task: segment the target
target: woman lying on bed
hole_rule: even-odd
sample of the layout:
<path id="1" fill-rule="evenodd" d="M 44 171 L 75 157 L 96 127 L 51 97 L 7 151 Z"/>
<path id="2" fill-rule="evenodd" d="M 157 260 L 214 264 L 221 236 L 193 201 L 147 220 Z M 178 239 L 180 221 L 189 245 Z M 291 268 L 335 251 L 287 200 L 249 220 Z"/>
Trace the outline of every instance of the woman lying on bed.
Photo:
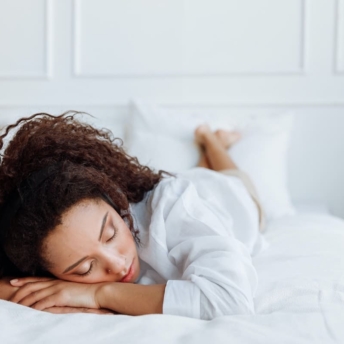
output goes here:
<path id="1" fill-rule="evenodd" d="M 250 257 L 262 250 L 266 244 L 259 229 L 263 227 L 263 213 L 253 186 L 245 174 L 239 171 L 227 153 L 227 148 L 241 137 L 239 133 L 221 130 L 214 133 L 205 124 L 196 129 L 195 138 L 203 153 L 198 167 L 174 176 L 164 171 L 155 172 L 146 166 L 141 166 L 136 158 L 128 156 L 109 131 L 96 129 L 75 119 L 69 112 L 58 116 L 37 114 L 9 126 L 0 138 L 0 149 L 4 144 L 3 139 L 12 128 L 19 128 L 3 154 L 0 169 L 0 267 L 1 271 L 0 298 L 40 310 L 58 313 L 81 311 L 98 312 L 108 310 L 114 313 L 133 315 L 160 313 L 207 319 L 225 315 L 254 313 L 254 297 L 257 284 L 257 276 Z"/>

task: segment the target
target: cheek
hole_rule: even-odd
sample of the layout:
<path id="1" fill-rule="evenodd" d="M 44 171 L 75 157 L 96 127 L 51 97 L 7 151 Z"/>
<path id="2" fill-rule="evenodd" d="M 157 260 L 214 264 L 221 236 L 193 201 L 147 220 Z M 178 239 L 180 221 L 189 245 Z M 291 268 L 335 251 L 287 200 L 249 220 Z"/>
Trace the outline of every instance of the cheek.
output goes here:
<path id="1" fill-rule="evenodd" d="M 57 276 L 59 279 L 72 282 L 80 282 L 80 278 L 76 277 L 78 276 L 68 275 L 70 276 Z"/>
<path id="2" fill-rule="evenodd" d="M 136 250 L 136 243 L 131 231 L 128 229 L 127 229 L 125 237 L 125 246 L 129 248 L 128 249 L 130 248 L 130 251 Z"/>

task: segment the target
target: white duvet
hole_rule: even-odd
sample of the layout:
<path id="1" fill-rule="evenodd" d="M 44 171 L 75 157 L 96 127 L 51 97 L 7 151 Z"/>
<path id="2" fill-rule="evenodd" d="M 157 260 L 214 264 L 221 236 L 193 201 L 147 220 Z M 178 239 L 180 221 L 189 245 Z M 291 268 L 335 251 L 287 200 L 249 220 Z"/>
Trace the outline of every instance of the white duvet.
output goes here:
<path id="1" fill-rule="evenodd" d="M 169 315 L 150 315 L 137 317 L 118 315 L 103 315 L 81 314 L 57 315 L 38 311 L 4 301 L 0 301 L 0 343 L 84 343 L 231 343 L 344 343 L 344 221 L 328 215 L 300 214 L 295 216 L 282 218 L 270 223 L 266 232 L 266 237 L 270 244 L 269 248 L 253 258 L 258 273 L 259 285 L 255 299 L 256 315 L 226 316 L 207 321 Z"/>

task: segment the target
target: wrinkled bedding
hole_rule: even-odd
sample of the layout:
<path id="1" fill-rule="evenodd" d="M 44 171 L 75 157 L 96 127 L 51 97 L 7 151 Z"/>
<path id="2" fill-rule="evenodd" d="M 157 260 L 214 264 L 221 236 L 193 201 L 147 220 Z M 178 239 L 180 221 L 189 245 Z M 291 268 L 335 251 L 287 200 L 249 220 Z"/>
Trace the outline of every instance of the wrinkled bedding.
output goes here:
<path id="1" fill-rule="evenodd" d="M 38 311 L 5 301 L 0 301 L 0 343 L 62 343 L 108 343 L 265 343 L 344 343 L 344 221 L 333 216 L 308 213 L 281 218 L 268 224 L 265 236 L 270 244 L 268 248 L 253 258 L 259 279 L 259 284 L 255 299 L 255 315 L 226 316 L 207 321 L 169 315 L 152 315 L 140 316 L 76 314 L 57 315 Z"/>

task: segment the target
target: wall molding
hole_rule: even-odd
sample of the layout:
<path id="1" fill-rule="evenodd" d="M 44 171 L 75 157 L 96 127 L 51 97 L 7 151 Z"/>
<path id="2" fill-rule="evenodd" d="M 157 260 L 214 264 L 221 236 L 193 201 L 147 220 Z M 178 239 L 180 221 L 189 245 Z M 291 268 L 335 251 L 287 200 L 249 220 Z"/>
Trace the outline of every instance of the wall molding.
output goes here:
<path id="1" fill-rule="evenodd" d="M 155 103 L 163 107 L 174 108 L 180 107 L 190 108 L 194 107 L 201 108 L 271 108 L 289 108 L 293 109 L 300 108 L 338 108 L 344 107 L 344 101 L 340 102 L 302 102 L 298 103 L 294 102 L 283 102 L 279 103 L 269 102 L 254 103 L 232 102 L 217 102 L 219 103 L 205 102 L 201 101 L 197 103 L 193 102 L 175 102 L 154 100 Z M 98 102 L 92 103 L 63 103 L 59 102 L 55 103 L 16 103 L 0 102 L 0 109 L 30 108 L 40 108 L 44 107 L 49 108 L 72 108 L 74 109 L 86 107 L 99 108 L 115 108 L 124 110 L 129 107 L 129 102 L 113 102 L 105 103 L 107 102 L 99 103 Z M 151 102 L 148 98 L 146 102 Z M 141 97 L 140 100 L 144 100 Z"/>
<path id="2" fill-rule="evenodd" d="M 189 73 L 170 74 L 166 73 L 152 74 L 129 74 L 131 75 L 111 73 L 105 74 L 99 73 L 85 73 L 81 72 L 80 40 L 81 32 L 81 17 L 80 13 L 81 7 L 81 0 L 73 0 L 72 21 L 73 30 L 72 39 L 73 43 L 72 60 L 72 77 L 86 79 L 125 79 L 174 78 L 178 78 L 185 77 L 190 78 L 233 77 L 263 77 L 261 76 L 274 77 L 306 76 L 307 70 L 307 40 L 309 21 L 308 17 L 310 0 L 300 0 L 301 28 L 300 37 L 299 60 L 299 70 L 289 72 L 287 71 L 276 71 L 266 72 L 262 71 L 252 72 L 237 72 L 215 73 Z"/>
<path id="3" fill-rule="evenodd" d="M 44 19 L 44 29 L 45 41 L 44 58 L 45 70 L 42 74 L 38 73 L 24 73 L 22 72 L 18 73 L 0 74 L 0 80 L 23 79 L 43 79 L 47 80 L 52 78 L 53 72 L 53 11 L 53 0 L 44 0 L 44 5 L 45 9 L 44 10 L 45 14 Z"/>
<path id="4" fill-rule="evenodd" d="M 309 29 L 309 12 L 310 14 L 309 6 L 310 0 L 301 0 L 301 23 L 300 44 L 300 68 L 299 75 L 303 75 L 306 73 L 307 69 L 307 41 Z"/>
<path id="5" fill-rule="evenodd" d="M 340 49 L 344 50 L 344 43 L 340 44 L 341 33 L 340 31 L 341 25 L 344 26 L 344 15 L 340 12 L 343 11 L 344 13 L 344 5 L 343 0 L 336 0 L 335 6 L 334 23 L 335 27 L 334 32 L 334 66 L 333 71 L 335 75 L 340 75 L 341 77 L 344 73 L 344 65 L 340 67 Z"/>
<path id="6" fill-rule="evenodd" d="M 81 3 L 77 0 L 73 0 L 72 3 L 72 65 L 72 77 L 78 77 L 81 75 L 80 70 L 80 38 L 79 40 L 80 34 L 80 27 L 81 23 L 80 14 Z"/>

